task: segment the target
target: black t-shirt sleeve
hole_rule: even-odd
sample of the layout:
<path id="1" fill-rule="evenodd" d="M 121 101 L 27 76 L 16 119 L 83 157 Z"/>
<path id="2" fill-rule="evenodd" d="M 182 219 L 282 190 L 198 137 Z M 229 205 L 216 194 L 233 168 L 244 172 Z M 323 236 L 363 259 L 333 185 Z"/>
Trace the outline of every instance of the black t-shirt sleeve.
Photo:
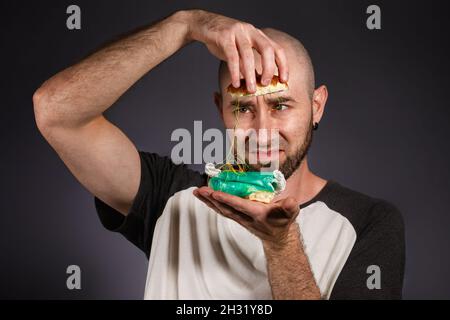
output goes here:
<path id="1" fill-rule="evenodd" d="M 366 218 L 366 222 L 357 234 L 357 240 L 335 284 L 331 294 L 330 299 L 402 299 L 402 292 L 405 258 L 405 250 L 404 227 L 402 216 L 396 207 L 385 201 L 380 201 L 373 206 Z M 367 268 L 374 265 L 379 267 L 380 282 L 380 288 L 369 289 L 367 282 L 369 278 L 375 273 Z M 373 284 L 372 277 L 369 282 Z"/>
<path id="2" fill-rule="evenodd" d="M 175 193 L 181 190 L 194 186 L 201 186 L 205 184 L 206 180 L 205 176 L 195 171 L 191 170 L 184 165 L 176 165 L 167 157 L 162 157 L 157 154 L 139 151 L 141 168 L 141 175 L 139 188 L 127 217 L 125 216 L 95 196 L 95 206 L 101 222 L 106 229 L 120 233 L 144 252 L 149 258 L 154 228 L 157 220 L 161 214 L 169 198 Z"/>

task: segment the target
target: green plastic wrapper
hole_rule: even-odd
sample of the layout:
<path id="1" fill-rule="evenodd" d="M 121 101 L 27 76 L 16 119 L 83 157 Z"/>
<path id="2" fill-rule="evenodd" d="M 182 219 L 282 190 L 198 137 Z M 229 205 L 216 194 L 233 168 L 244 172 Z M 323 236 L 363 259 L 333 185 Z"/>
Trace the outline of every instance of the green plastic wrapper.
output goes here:
<path id="1" fill-rule="evenodd" d="M 221 191 L 233 195 L 244 198 L 255 192 L 260 191 L 275 192 L 277 186 L 277 182 L 272 172 L 263 172 L 253 171 L 243 172 L 223 171 L 216 176 L 209 179 L 208 185 L 215 191 Z"/>

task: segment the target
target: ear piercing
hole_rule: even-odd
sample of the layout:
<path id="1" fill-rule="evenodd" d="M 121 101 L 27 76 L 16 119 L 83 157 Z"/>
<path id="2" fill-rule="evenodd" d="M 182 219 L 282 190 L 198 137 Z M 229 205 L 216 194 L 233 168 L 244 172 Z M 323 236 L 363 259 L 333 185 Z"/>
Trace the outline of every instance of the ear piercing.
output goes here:
<path id="1" fill-rule="evenodd" d="M 316 121 L 313 125 L 313 130 L 317 130 L 319 125 L 318 121 L 317 123 Z"/>

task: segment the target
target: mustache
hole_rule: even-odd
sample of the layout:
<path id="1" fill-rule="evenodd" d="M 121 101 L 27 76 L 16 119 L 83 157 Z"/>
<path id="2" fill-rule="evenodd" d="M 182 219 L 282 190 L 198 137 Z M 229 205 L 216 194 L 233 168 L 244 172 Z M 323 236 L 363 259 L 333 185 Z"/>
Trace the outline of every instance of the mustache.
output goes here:
<path id="1" fill-rule="evenodd" d="M 245 146 L 246 151 L 247 150 L 251 149 L 252 152 L 258 149 L 271 150 L 286 149 L 288 144 L 286 140 L 281 136 L 278 130 L 274 129 L 269 130 L 267 129 L 261 129 L 257 132 L 252 129 L 243 130 L 245 129 L 237 129 L 233 133 L 233 137 L 234 145 L 241 149 Z"/>
<path id="2" fill-rule="evenodd" d="M 280 148 L 256 148 L 258 149 L 252 149 L 247 151 L 250 153 L 256 153 L 254 154 L 261 152 L 268 152 L 275 153 L 280 151 L 284 151 L 284 149 Z"/>
<path id="3" fill-rule="evenodd" d="M 268 143 L 267 142 L 261 143 L 257 143 L 249 144 L 251 143 L 246 144 L 246 150 L 251 153 L 255 153 L 259 151 L 273 151 L 286 150 L 288 145 L 286 141 L 280 141 L 274 142 L 272 141 Z"/>

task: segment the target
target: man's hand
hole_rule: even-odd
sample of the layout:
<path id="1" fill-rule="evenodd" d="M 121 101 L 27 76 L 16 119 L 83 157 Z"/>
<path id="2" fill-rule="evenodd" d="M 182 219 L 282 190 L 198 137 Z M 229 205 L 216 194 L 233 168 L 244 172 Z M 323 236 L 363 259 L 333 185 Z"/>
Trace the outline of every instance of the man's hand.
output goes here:
<path id="1" fill-rule="evenodd" d="M 270 204 L 258 203 L 221 192 L 215 191 L 208 187 L 202 187 L 195 190 L 193 194 L 218 213 L 239 223 L 262 240 L 264 251 L 266 257 L 269 281 L 274 299 L 321 299 L 321 293 L 316 283 L 302 244 L 299 226 L 295 221 L 300 211 L 298 203 L 292 198 L 286 198 Z"/>
<path id="2" fill-rule="evenodd" d="M 219 191 L 215 191 L 208 187 L 202 187 L 194 190 L 194 195 L 215 211 L 226 217 L 236 221 L 258 237 L 268 245 L 275 247 L 282 247 L 287 244 L 290 227 L 295 220 L 300 210 L 296 200 L 290 197 L 268 204 L 261 203 L 245 199 L 225 193 Z"/>
<path id="3" fill-rule="evenodd" d="M 227 62 L 233 86 L 237 88 L 240 86 L 240 75 L 242 74 L 246 81 L 247 90 L 252 93 L 256 92 L 255 62 L 253 48 L 261 55 L 262 60 L 262 74 L 261 81 L 263 85 L 268 85 L 278 67 L 280 78 L 282 82 L 287 82 L 288 78 L 288 66 L 284 50 L 279 44 L 272 40 L 259 29 L 248 23 L 243 22 L 217 14 L 201 10 L 192 10 L 188 11 L 191 15 L 188 34 L 189 40 L 196 40 L 204 43 L 210 52 L 219 59 Z"/>

